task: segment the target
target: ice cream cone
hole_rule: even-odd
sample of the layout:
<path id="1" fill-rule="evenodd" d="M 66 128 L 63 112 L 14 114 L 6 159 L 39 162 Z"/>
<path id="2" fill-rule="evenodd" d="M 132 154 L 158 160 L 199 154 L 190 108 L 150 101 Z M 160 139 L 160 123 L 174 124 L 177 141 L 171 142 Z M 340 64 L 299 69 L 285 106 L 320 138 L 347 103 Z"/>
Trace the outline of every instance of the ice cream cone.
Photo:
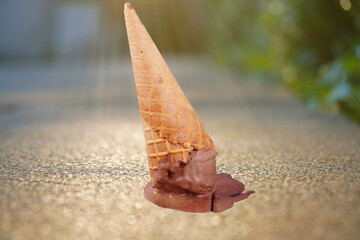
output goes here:
<path id="1" fill-rule="evenodd" d="M 185 164 L 188 159 L 188 153 L 193 150 L 198 150 L 206 148 L 211 148 L 216 151 L 216 147 L 198 118 L 196 113 L 175 79 L 163 58 L 130 3 L 126 3 L 124 12 L 133 68 L 140 111 L 143 121 L 143 126 L 151 177 L 153 182 L 153 172 L 156 171 L 159 161 L 163 158 L 170 156 L 176 159 L 181 159 Z"/>

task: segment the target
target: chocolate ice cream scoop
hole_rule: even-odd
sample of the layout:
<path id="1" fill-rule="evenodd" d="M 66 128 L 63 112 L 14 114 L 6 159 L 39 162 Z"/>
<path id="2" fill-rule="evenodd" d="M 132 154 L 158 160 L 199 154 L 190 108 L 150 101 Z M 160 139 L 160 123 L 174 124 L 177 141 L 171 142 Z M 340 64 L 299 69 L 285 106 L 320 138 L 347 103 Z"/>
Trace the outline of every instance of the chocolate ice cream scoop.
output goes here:
<path id="1" fill-rule="evenodd" d="M 160 160 L 158 168 L 154 173 L 154 182 L 152 186 L 163 191 L 177 193 L 190 193 L 196 195 L 201 195 L 211 193 L 213 192 L 215 186 L 216 174 L 216 165 L 215 158 L 217 153 L 212 150 L 207 148 L 202 150 L 190 152 L 188 162 L 185 164 L 181 159 L 174 159 L 169 156 L 161 160 Z"/>
<path id="2" fill-rule="evenodd" d="M 170 157 L 165 158 L 160 161 L 158 168 L 154 173 L 154 183 L 149 183 L 146 187 L 144 193 L 145 198 L 161 207 L 175 209 L 190 212 L 210 212 L 208 211 L 221 212 L 232 207 L 234 202 L 245 199 L 253 193 L 253 191 L 242 193 L 245 189 L 244 184 L 234 179 L 228 174 L 223 173 L 216 175 L 216 163 L 215 158 L 217 153 L 210 149 L 202 149 L 204 150 L 193 151 L 190 153 L 188 163 L 184 164 L 180 159 L 176 160 Z"/>

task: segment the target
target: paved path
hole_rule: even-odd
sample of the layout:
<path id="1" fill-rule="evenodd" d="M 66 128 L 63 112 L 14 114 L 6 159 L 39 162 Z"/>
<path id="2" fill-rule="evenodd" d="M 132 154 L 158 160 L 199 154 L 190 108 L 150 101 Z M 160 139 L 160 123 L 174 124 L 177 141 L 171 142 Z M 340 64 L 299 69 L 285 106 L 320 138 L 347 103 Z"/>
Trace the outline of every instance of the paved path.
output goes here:
<path id="1" fill-rule="evenodd" d="M 217 160 L 218 171 L 226 171 L 246 184 L 247 189 L 256 190 L 256 194 L 223 213 L 192 214 L 162 209 L 146 201 L 141 192 L 149 179 L 145 149 L 130 63 L 125 61 L 92 65 L 79 63 L 65 64 L 25 66 L 14 65 L 0 66 L 0 239 L 240 239 L 360 239 L 360 127 L 340 117 L 334 117 L 317 112 L 313 113 L 306 112 L 299 101 L 280 88 L 242 81 L 239 76 L 215 68 L 201 59 L 191 58 L 169 60 L 174 73 L 220 151 Z"/>

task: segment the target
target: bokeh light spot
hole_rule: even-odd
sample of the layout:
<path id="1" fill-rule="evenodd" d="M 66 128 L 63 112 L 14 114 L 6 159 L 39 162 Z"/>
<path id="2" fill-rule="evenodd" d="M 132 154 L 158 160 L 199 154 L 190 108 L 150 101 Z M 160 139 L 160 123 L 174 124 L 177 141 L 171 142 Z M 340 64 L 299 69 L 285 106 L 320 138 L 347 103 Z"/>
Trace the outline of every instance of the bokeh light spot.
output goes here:
<path id="1" fill-rule="evenodd" d="M 221 222 L 221 218 L 219 216 L 215 216 L 211 218 L 211 222 L 213 226 L 218 226 Z"/>
<path id="2" fill-rule="evenodd" d="M 350 0 L 340 0 L 340 4 L 343 9 L 347 11 L 350 10 L 350 9 L 352 5 Z"/>
<path id="3" fill-rule="evenodd" d="M 132 225 L 136 223 L 137 220 L 135 216 L 134 215 L 130 215 L 129 217 L 128 215 L 128 223 Z"/>

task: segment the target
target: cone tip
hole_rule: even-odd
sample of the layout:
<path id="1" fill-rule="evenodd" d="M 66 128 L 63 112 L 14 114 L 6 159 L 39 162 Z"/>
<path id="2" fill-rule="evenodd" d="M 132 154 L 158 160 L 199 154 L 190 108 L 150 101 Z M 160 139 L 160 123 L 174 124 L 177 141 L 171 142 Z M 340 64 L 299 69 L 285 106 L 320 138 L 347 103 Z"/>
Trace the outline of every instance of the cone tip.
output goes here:
<path id="1" fill-rule="evenodd" d="M 132 9 L 133 7 L 130 2 L 126 2 L 124 6 L 125 9 Z"/>

